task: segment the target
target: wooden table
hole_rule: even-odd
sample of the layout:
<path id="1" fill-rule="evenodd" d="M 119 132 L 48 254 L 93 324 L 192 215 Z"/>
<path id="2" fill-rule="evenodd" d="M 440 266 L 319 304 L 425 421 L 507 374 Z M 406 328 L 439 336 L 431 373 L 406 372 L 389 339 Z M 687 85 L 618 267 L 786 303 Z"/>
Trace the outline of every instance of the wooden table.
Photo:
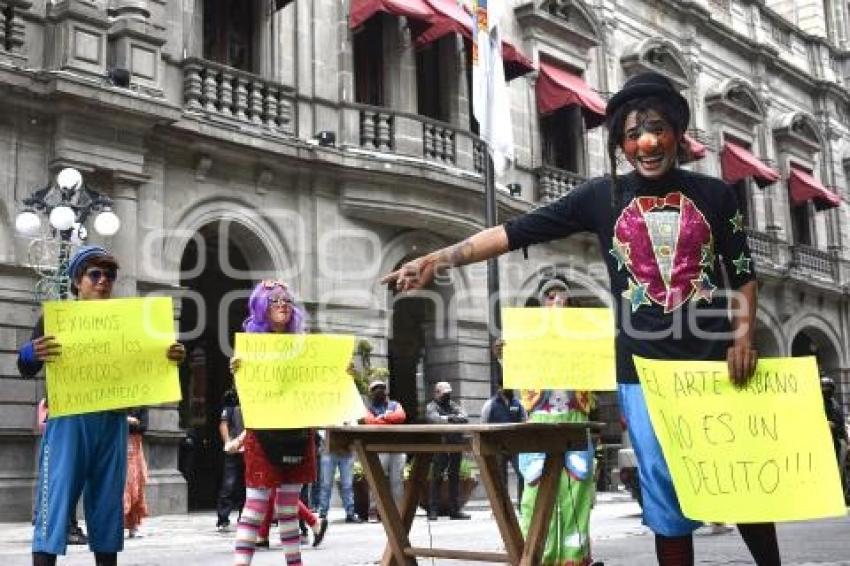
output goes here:
<path id="1" fill-rule="evenodd" d="M 329 449 L 334 452 L 356 451 L 377 504 L 388 541 L 381 564 L 385 566 L 417 565 L 416 557 L 448 558 L 526 566 L 539 564 L 552 514 L 566 451 L 586 449 L 590 431 L 601 428 L 601 423 L 525 423 L 519 424 L 467 425 L 363 425 L 328 428 Z M 426 480 L 432 454 L 447 452 L 471 452 L 476 460 L 506 552 L 479 552 L 463 550 L 411 547 L 409 535 L 418 502 L 418 485 Z M 498 454 L 514 454 L 521 452 L 541 452 L 547 455 L 527 539 L 524 540 L 506 487 L 501 483 L 497 460 Z M 378 453 L 416 453 L 400 509 L 394 504 L 388 479 L 382 469 Z M 445 434 L 462 435 L 462 441 L 455 443 L 445 442 Z"/>

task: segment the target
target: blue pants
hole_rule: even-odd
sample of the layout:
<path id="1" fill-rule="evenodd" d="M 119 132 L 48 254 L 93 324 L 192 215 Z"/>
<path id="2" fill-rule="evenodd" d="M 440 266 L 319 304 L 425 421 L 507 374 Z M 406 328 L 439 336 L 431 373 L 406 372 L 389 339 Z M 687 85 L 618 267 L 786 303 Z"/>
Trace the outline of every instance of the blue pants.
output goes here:
<path id="1" fill-rule="evenodd" d="M 335 477 L 335 471 L 338 466 L 340 474 L 340 493 L 347 516 L 354 516 L 353 475 L 353 455 L 349 455 L 322 453 L 321 458 L 321 485 L 319 511 L 320 516 L 327 517 L 331 496 L 331 492 Z"/>
<path id="2" fill-rule="evenodd" d="M 620 405 L 626 420 L 628 432 L 638 461 L 640 484 L 643 502 L 643 521 L 654 533 L 669 537 L 685 536 L 690 534 L 703 523 L 686 518 L 683 514 L 672 481 L 670 473 L 650 419 L 642 389 L 639 384 L 618 384 Z"/>
<path id="3" fill-rule="evenodd" d="M 84 507 L 89 537 L 89 546 L 93 552 L 112 553 L 123 550 L 123 496 L 126 474 L 128 426 L 125 412 L 108 411 L 48 419 L 40 449 L 35 524 L 32 551 L 65 555 L 69 512 L 84 492 Z"/>

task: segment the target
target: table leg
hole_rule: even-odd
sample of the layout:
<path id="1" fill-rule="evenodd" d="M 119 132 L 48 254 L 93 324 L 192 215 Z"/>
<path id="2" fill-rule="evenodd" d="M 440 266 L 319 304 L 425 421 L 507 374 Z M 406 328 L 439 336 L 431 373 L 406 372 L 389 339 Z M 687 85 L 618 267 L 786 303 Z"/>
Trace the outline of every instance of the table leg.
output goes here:
<path id="1" fill-rule="evenodd" d="M 563 472 L 564 458 L 564 452 L 547 454 L 542 477 L 539 486 L 534 510 L 526 539 L 520 566 L 535 566 L 540 563 L 552 515 L 560 477 Z"/>
<path id="2" fill-rule="evenodd" d="M 411 547 L 408 536 L 409 528 L 404 529 L 400 515 L 393 499 L 389 483 L 380 463 L 378 455 L 373 452 L 367 452 L 362 441 L 355 441 L 354 446 L 370 487 L 376 498 L 376 502 L 388 540 L 388 549 L 397 566 L 414 566 L 418 563 L 414 557 L 406 557 L 404 551 Z"/>
<path id="3" fill-rule="evenodd" d="M 429 467 L 432 458 L 432 454 L 420 453 L 415 455 L 412 463 L 409 478 L 403 496 L 400 510 L 401 522 L 402 527 L 405 533 L 409 534 L 419 502 L 419 485 L 426 480 Z M 388 543 L 381 562 L 381 566 L 401 566 L 394 560 L 392 549 Z"/>
<path id="4" fill-rule="evenodd" d="M 523 538 L 510 497 L 508 490 L 501 480 L 497 456 L 493 455 L 482 456 L 480 450 L 475 450 L 475 457 L 479 467 L 480 475 L 489 499 L 491 507 L 511 564 L 519 564 L 523 549 Z"/>

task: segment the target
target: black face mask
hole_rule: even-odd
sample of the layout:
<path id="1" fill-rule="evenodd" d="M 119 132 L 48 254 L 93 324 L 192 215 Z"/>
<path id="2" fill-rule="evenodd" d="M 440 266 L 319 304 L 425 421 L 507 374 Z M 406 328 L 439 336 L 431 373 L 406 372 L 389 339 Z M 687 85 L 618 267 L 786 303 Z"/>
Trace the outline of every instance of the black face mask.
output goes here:
<path id="1" fill-rule="evenodd" d="M 384 391 L 381 391 L 373 393 L 373 402 L 377 404 L 382 404 L 385 402 L 386 398 L 386 394 Z"/>
<path id="2" fill-rule="evenodd" d="M 450 403 L 451 398 L 451 394 L 449 393 L 444 393 L 438 398 L 438 402 L 441 404 L 446 405 Z"/>

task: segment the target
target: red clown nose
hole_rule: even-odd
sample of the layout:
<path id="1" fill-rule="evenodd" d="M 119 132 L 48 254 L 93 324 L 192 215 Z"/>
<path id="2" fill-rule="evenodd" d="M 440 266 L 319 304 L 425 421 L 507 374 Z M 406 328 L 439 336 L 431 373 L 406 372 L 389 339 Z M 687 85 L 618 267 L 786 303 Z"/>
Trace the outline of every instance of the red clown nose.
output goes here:
<path id="1" fill-rule="evenodd" d="M 640 151 L 644 152 L 648 152 L 653 150 L 657 147 L 658 143 L 658 138 L 653 134 L 648 132 L 644 132 L 638 140 L 638 147 Z"/>

